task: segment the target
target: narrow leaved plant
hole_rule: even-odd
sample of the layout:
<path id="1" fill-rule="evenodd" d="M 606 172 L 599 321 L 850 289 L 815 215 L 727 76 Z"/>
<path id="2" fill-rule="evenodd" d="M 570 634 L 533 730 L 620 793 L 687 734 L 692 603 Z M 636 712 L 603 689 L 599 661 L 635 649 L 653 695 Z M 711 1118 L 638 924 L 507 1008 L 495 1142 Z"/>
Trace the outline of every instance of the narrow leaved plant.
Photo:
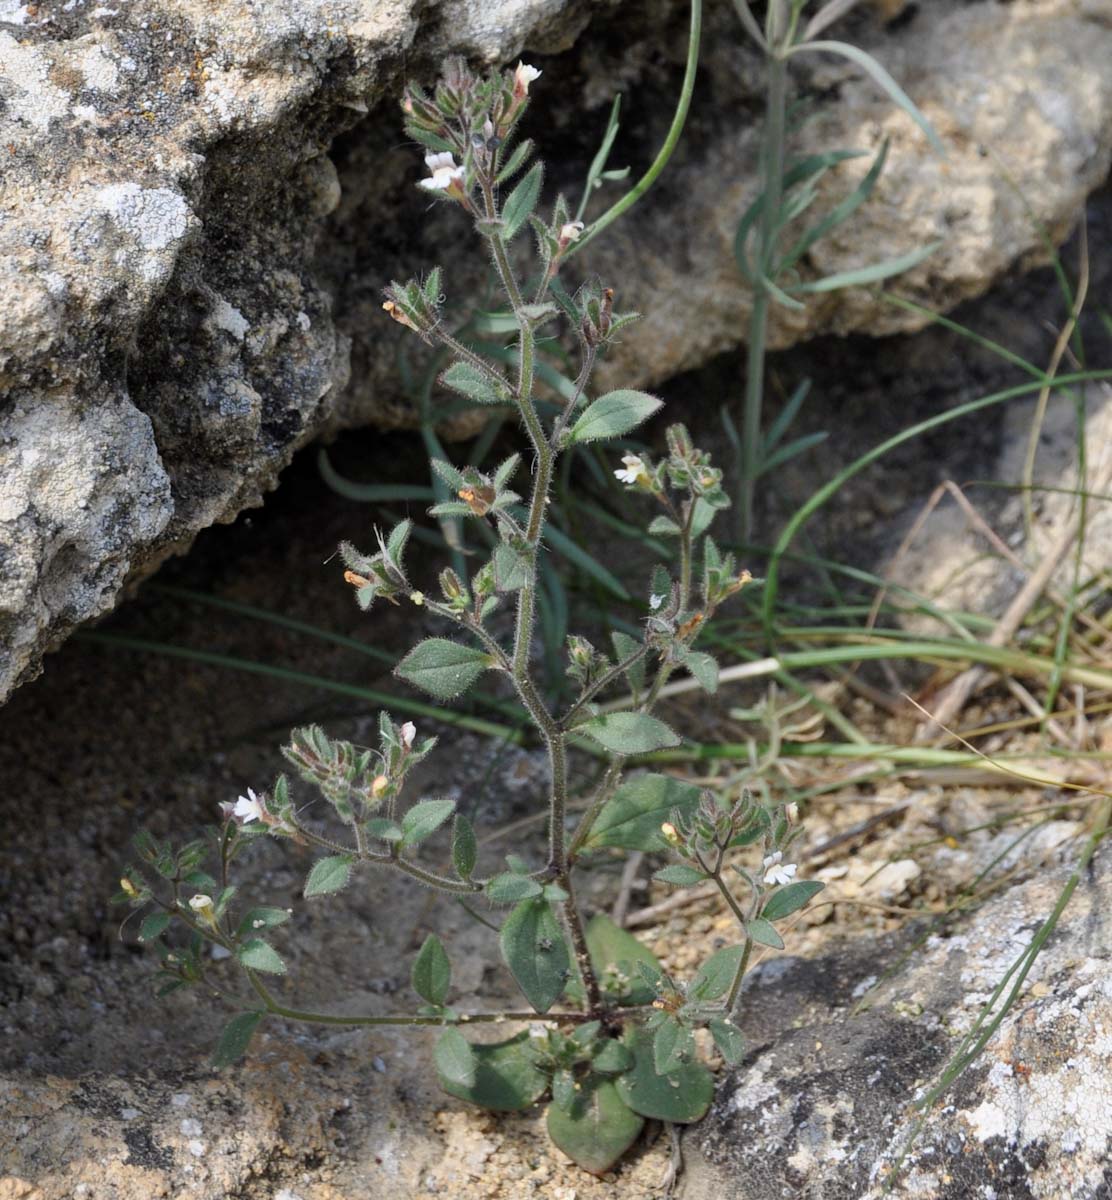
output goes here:
<path id="1" fill-rule="evenodd" d="M 497 874 L 479 875 L 476 831 L 451 800 L 408 798 L 406 779 L 436 743 L 383 713 L 377 750 L 359 748 L 313 727 L 295 731 L 284 753 L 298 778 L 329 802 L 328 821 L 309 821 L 285 775 L 268 791 L 222 805 L 223 821 L 208 837 L 177 849 L 143 833 L 117 899 L 143 911 L 138 937 L 159 951 L 158 994 L 193 985 L 211 989 L 239 1008 L 221 1037 L 214 1061 L 231 1065 L 268 1016 L 328 1025 L 442 1026 L 433 1056 L 441 1084 L 451 1094 L 491 1110 L 514 1111 L 544 1102 L 552 1141 L 588 1171 L 604 1172 L 636 1141 L 646 1118 L 682 1123 L 700 1119 L 712 1099 L 712 1075 L 696 1053 L 696 1031 L 706 1029 L 724 1060 L 736 1064 L 745 1048 L 735 1017 L 754 946 L 783 948 L 777 923 L 799 911 L 823 885 L 797 880 L 789 851 L 799 832 L 795 807 L 714 792 L 663 774 L 625 770 L 631 757 L 677 745 L 681 737 L 653 711 L 670 675 L 685 670 L 710 694 L 718 688 L 718 665 L 696 642 L 721 605 L 750 581 L 706 531 L 727 501 L 719 472 L 679 424 L 669 429 L 663 458 L 625 452 L 614 474 L 655 511 L 650 529 L 678 546 L 674 570 L 657 569 L 645 591 L 641 636 L 617 632 L 605 652 L 580 635 L 568 638 L 567 659 L 576 697 L 560 712 L 549 708 L 530 674 L 539 556 L 544 552 L 548 498 L 557 459 L 579 445 L 624 437 L 662 406 L 641 390 L 619 390 L 591 399 L 590 380 L 599 355 L 634 315 L 614 312 L 612 289 L 590 280 L 572 294 L 560 283 L 561 265 L 583 229 L 560 196 L 548 221 L 536 216 L 543 172 L 530 143 L 513 137 L 538 71 L 525 65 L 481 79 L 453 60 L 433 94 L 411 87 L 404 101 L 408 134 L 427 148 L 425 194 L 464 209 L 487 247 L 517 326 L 513 370 L 453 336 L 444 314 L 441 271 L 387 288 L 386 313 L 452 356 L 440 382 L 474 402 L 515 410 L 528 437 L 531 471 L 514 454 L 489 474 L 432 462 L 453 497 L 431 509 L 435 517 L 484 521 L 497 537 L 493 554 L 466 579 L 449 567 L 439 577 L 439 599 L 415 586 L 405 562 L 410 521 L 379 537 L 373 554 L 343 546 L 346 579 L 364 611 L 377 600 L 409 605 L 443 624 L 443 634 L 422 640 L 397 664 L 396 675 L 442 701 L 454 700 L 489 673 L 508 679 L 548 752 L 547 854 L 537 863 L 511 853 Z M 502 913 L 499 949 L 528 1006 L 514 1011 L 462 1012 L 451 1006 L 450 955 L 435 934 L 426 939 L 412 966 L 412 987 L 423 1004 L 403 1014 L 353 1016 L 307 1011 L 276 995 L 271 980 L 287 973 L 272 932 L 291 919 L 286 907 L 244 906 L 232 878 L 242 854 L 266 835 L 320 851 L 303 887 L 306 900 L 339 892 L 371 866 L 397 872 L 452 897 L 484 901 Z M 584 920 L 573 876 L 592 856 L 617 850 L 674 855 L 656 879 L 680 887 L 713 882 L 738 924 L 737 941 L 711 954 L 689 980 L 672 979 L 648 949 L 604 915 Z M 565 322 L 581 359 L 571 398 L 556 406 L 537 397 L 538 330 Z M 607 768 L 577 822 L 569 820 L 568 753 L 574 745 L 607 758 Z M 451 829 L 451 869 L 436 868 L 420 857 L 428 838 Z M 473 1043 L 464 1033 L 472 1024 L 523 1022 L 509 1040 Z M 531 227 L 538 257 L 531 275 L 519 274 L 517 240 Z"/>

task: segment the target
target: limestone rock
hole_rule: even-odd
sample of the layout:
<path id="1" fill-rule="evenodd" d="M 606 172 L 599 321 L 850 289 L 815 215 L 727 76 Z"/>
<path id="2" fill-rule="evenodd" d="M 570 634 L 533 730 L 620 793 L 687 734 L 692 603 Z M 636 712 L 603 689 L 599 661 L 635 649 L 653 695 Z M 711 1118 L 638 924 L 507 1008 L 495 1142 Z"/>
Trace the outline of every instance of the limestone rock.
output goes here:
<path id="1" fill-rule="evenodd" d="M 781 959 L 753 977 L 745 1004 L 746 1029 L 769 1032 L 720 1087 L 708 1119 L 685 1134 L 686 1175 L 680 1200 L 764 1200 L 791 1194 L 823 1200 L 845 1197 L 879 1198 L 918 1117 L 911 1104 L 933 1084 L 997 985 L 1051 912 L 1069 871 L 1046 871 L 986 905 L 946 935 L 932 935 L 888 978 L 888 946 L 877 961 L 861 944 L 808 963 Z M 1037 958 L 1020 994 L 982 1055 L 929 1112 L 887 1194 L 899 1200 L 934 1200 L 992 1195 L 1001 1200 L 1093 1200 L 1107 1191 L 1107 1145 L 1112 1132 L 1112 923 L 1108 914 L 1112 875 L 1106 855 L 1083 877 L 1058 929 Z"/>
<path id="2" fill-rule="evenodd" d="M 334 137 L 399 88 L 398 75 L 408 65 L 424 73 L 449 49 L 493 62 L 518 54 L 525 39 L 558 49 L 584 24 L 586 0 L 503 0 L 499 3 L 333 0 L 215 5 L 194 0 L 101 7 L 86 2 L 24 5 L 7 0 L 0 8 L 0 138 L 5 160 L 0 192 L 0 594 L 0 700 L 38 669 L 39 658 L 78 624 L 112 609 L 126 580 L 148 572 L 204 528 L 257 504 L 298 447 L 340 422 L 338 401 L 348 378 L 348 344 L 310 267 L 313 242 L 340 196 L 336 172 L 325 151 Z"/>

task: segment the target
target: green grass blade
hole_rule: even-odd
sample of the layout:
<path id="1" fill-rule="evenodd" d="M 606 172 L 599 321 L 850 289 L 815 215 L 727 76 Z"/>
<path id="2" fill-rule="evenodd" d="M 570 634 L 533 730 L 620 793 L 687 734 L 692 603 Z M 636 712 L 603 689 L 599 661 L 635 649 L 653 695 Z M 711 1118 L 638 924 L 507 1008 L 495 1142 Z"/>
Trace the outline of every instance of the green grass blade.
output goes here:
<path id="1" fill-rule="evenodd" d="M 938 153 L 945 154 L 942 142 L 930 122 L 884 67 L 872 56 L 850 43 L 820 40 L 797 45 L 788 52 L 793 55 L 809 51 L 831 53 L 844 57 L 863 69 L 900 109 L 914 121 Z"/>
<path id="2" fill-rule="evenodd" d="M 319 471 L 326 484 L 335 492 L 347 499 L 362 502 L 388 503 L 393 502 L 433 502 L 434 494 L 431 488 L 418 485 L 372 484 L 362 484 L 354 482 L 339 474 L 331 464 L 327 451 L 323 448 L 318 451 L 317 462 Z"/>
<path id="3" fill-rule="evenodd" d="M 862 286 L 880 281 L 902 273 L 921 263 L 941 246 L 942 242 L 938 241 L 916 249 L 904 255 L 864 267 L 837 273 L 815 280 L 793 285 L 793 291 L 806 294 L 823 293 L 855 286 Z"/>

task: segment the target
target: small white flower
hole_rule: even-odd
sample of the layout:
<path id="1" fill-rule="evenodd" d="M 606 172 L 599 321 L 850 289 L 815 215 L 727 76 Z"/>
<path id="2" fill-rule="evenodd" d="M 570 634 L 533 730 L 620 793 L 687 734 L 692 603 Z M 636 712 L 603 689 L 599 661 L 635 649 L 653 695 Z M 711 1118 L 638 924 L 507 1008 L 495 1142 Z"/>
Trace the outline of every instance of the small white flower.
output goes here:
<path id="1" fill-rule="evenodd" d="M 793 864 L 782 864 L 782 852 L 777 851 L 763 859 L 764 882 L 773 885 L 780 885 L 790 883 L 797 870 L 797 866 Z"/>
<path id="2" fill-rule="evenodd" d="M 430 178 L 419 180 L 419 186 L 429 191 L 447 190 L 457 185 L 461 185 L 464 177 L 464 170 L 462 166 L 456 166 L 452 152 L 426 153 L 425 160 L 430 172 Z"/>
<path id="3" fill-rule="evenodd" d="M 564 224 L 560 229 L 558 237 L 561 246 L 577 241 L 584 229 L 584 223 L 581 221 L 574 221 Z"/>
<path id="4" fill-rule="evenodd" d="M 414 741 L 416 733 L 416 728 L 414 722 L 406 722 L 401 727 L 400 732 L 403 745 L 407 748 L 411 747 Z"/>
<path id="5" fill-rule="evenodd" d="M 514 80 L 513 84 L 515 97 L 522 98 L 528 94 L 530 84 L 541 76 L 542 72 L 534 67 L 519 61 L 514 73 Z"/>
<path id="6" fill-rule="evenodd" d="M 624 455 L 622 459 L 624 466 L 614 471 L 615 477 L 621 482 L 627 485 L 637 484 L 640 480 L 648 478 L 647 468 L 639 456 L 633 455 Z"/>
<path id="7" fill-rule="evenodd" d="M 194 912 L 203 913 L 213 909 L 213 901 L 208 895 L 200 894 L 195 894 L 189 901 L 189 906 Z"/>
<path id="8" fill-rule="evenodd" d="M 265 811 L 262 800 L 252 789 L 248 788 L 246 797 L 241 795 L 237 800 L 231 814 L 241 823 L 246 823 L 263 820 Z"/>
<path id="9" fill-rule="evenodd" d="M 661 594 L 651 594 L 649 600 L 649 606 L 654 611 L 660 608 L 664 602 L 665 596 Z"/>
<path id="10" fill-rule="evenodd" d="M 790 825 L 794 825 L 799 823 L 800 815 L 799 805 L 795 802 L 791 802 L 785 806 L 785 816 Z"/>

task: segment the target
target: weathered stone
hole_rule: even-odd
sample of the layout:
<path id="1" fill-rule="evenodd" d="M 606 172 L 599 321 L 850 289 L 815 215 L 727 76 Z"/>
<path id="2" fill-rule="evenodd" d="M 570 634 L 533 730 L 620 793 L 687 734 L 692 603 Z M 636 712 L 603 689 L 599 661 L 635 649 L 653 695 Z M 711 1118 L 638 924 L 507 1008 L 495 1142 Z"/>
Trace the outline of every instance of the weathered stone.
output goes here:
<path id="1" fill-rule="evenodd" d="M 1105 855 L 1083 877 L 1062 919 L 988 1046 L 953 1087 L 927 1113 L 919 1131 L 912 1103 L 934 1084 L 996 987 L 1051 913 L 1069 871 L 1047 870 L 989 903 L 944 934 L 932 935 L 891 973 L 896 947 L 854 945 L 810 963 L 782 958 L 753 976 L 744 1001 L 745 1027 L 760 1039 L 745 1062 L 721 1085 L 709 1117 L 684 1137 L 687 1174 L 678 1194 L 684 1200 L 769 1200 L 791 1194 L 822 1200 L 880 1196 L 913 1131 L 918 1133 L 886 1193 L 898 1200 L 964 1200 L 968 1197 L 1094 1200 L 1108 1191 L 1107 1154 L 1112 1132 L 1112 874 Z"/>

